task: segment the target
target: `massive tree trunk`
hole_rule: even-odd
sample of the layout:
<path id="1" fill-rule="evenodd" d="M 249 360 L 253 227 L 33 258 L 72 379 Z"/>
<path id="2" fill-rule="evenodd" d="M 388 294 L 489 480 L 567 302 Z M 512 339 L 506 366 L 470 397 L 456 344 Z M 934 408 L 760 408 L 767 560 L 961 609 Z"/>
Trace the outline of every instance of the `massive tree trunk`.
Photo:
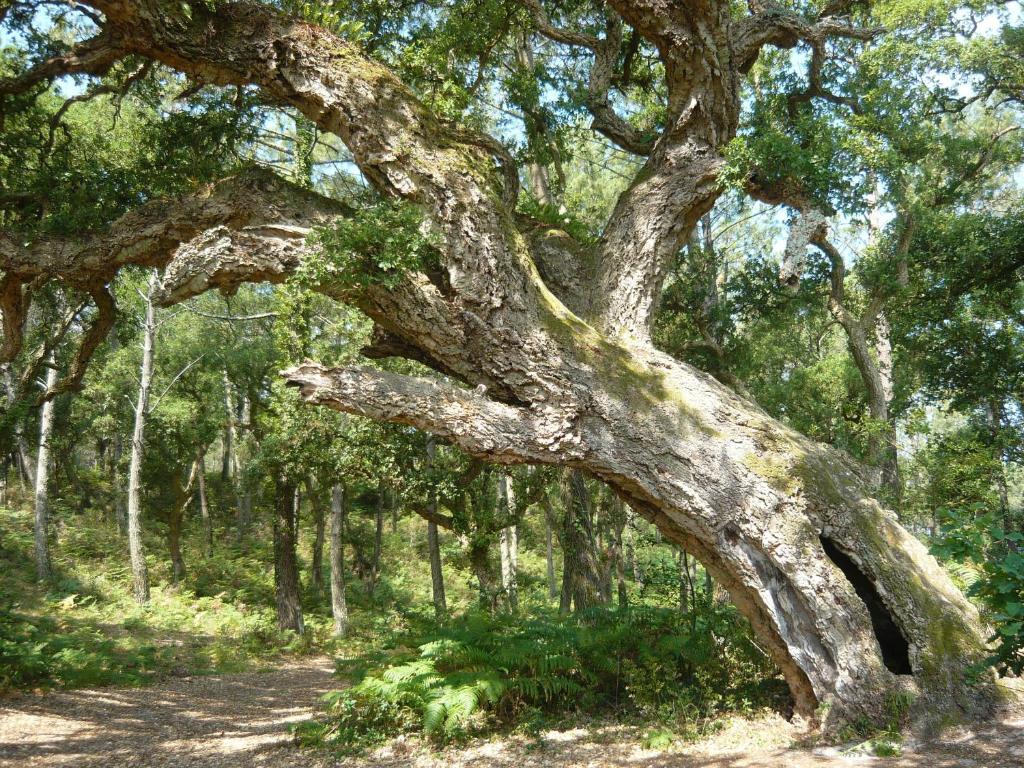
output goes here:
<path id="1" fill-rule="evenodd" d="M 637 142 L 606 99 L 589 105 L 605 132 L 649 155 L 644 169 L 620 199 L 596 249 L 512 212 L 518 181 L 509 156 L 494 140 L 440 121 L 391 73 L 346 42 L 255 3 L 219 2 L 216 8 L 161 0 L 85 0 L 104 15 L 106 31 L 85 55 L 47 62 L 6 89 L 44 79 L 51 70 L 99 71 L 132 53 L 160 61 L 209 84 L 256 85 L 269 102 L 290 105 L 345 142 L 365 177 L 383 194 L 422 205 L 441 244 L 444 276 L 411 270 L 389 287 L 319 285 L 323 293 L 355 304 L 377 323 L 383 342 L 369 353 L 408 355 L 478 389 L 357 366 L 329 370 L 309 362 L 286 373 L 308 401 L 427 430 L 488 461 L 564 465 L 601 479 L 672 541 L 694 554 L 726 589 L 783 672 L 800 713 L 825 713 L 829 725 L 863 715 L 882 719 L 885 700 L 896 692 L 916 692 L 915 711 L 924 716 L 982 712 L 995 696 L 990 677 L 971 684 L 964 671 L 985 652 L 977 614 L 922 545 L 874 500 L 861 468 L 842 453 L 807 440 L 719 382 L 653 348 L 648 335 L 667 265 L 721 192 L 722 151 L 739 127 L 740 81 L 764 45 L 791 47 L 801 41 L 874 35 L 831 15 L 811 20 L 772 6 L 741 15 L 733 6 L 610 0 L 609 41 L 626 21 L 657 47 L 666 74 L 666 130 L 652 142 Z M 30 248 L 0 233 L 0 263 L 16 290 L 43 275 L 98 281 L 128 263 L 167 264 L 161 298 L 170 303 L 213 287 L 230 289 L 246 280 L 279 279 L 317 252 L 303 240 L 310 227 L 345 211 L 309 191 L 249 172 L 169 205 L 158 200 L 116 222 L 102 238 L 73 243 L 40 237 Z M 21 328 L 17 297 L 5 305 L 5 331 Z M 606 41 L 565 34 L 558 40 L 605 51 Z"/>
<path id="2" fill-rule="evenodd" d="M 134 423 L 129 470 L 127 515 L 128 521 L 128 540 L 135 599 L 142 604 L 149 600 L 149 582 L 141 526 L 141 475 L 145 441 L 145 430 L 154 364 L 154 351 L 157 326 L 153 297 L 157 287 L 157 272 L 153 270 L 149 278 L 143 326 L 142 357 L 138 392 L 134 415 Z"/>
<path id="3" fill-rule="evenodd" d="M 296 485 L 281 473 L 275 479 L 275 511 L 273 526 L 275 593 L 279 629 L 292 631 L 301 635 L 305 631 L 300 596 L 300 586 L 298 564 L 296 549 L 297 539 L 297 518 Z"/>
<path id="4" fill-rule="evenodd" d="M 347 631 L 349 621 L 345 591 L 344 570 L 344 536 L 346 499 L 344 486 L 335 483 L 331 491 L 330 539 L 330 568 L 331 596 L 334 636 L 344 637 Z"/>
<path id="5" fill-rule="evenodd" d="M 49 503 L 48 484 L 51 461 L 50 454 L 50 446 L 54 422 L 54 400 L 48 400 L 43 404 L 40 414 L 40 428 L 35 479 L 34 510 L 34 525 L 35 551 L 37 578 L 41 581 L 49 579 L 52 574 L 48 540 L 49 528 Z M 47 362 L 46 388 L 48 389 L 57 383 L 57 372 L 55 359 L 51 353 Z"/>

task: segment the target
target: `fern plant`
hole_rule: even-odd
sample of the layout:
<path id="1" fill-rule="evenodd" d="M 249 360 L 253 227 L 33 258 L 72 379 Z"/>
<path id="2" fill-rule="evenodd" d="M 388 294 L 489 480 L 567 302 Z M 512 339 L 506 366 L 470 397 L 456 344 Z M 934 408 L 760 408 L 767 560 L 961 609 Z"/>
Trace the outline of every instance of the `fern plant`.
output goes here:
<path id="1" fill-rule="evenodd" d="M 671 610 L 645 608 L 628 610 L 595 609 L 573 618 L 546 616 L 528 618 L 471 614 L 421 640 L 414 650 L 392 654 L 384 664 L 355 672 L 354 686 L 325 696 L 327 718 L 299 729 L 299 740 L 330 743 L 342 748 L 363 747 L 401 733 L 420 732 L 440 743 L 490 728 L 581 712 L 595 715 L 603 712 L 679 721 L 704 716 L 719 709 L 749 706 L 758 684 L 773 673 L 770 663 L 750 641 L 732 607 L 714 610 L 696 622 Z"/>

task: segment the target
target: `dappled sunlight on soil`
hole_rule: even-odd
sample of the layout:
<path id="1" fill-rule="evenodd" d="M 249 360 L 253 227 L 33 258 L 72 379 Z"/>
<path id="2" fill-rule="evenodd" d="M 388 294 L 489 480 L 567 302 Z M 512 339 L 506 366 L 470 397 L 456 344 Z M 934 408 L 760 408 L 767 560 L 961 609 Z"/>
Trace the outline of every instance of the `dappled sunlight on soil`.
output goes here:
<path id="1" fill-rule="evenodd" d="M 300 759 L 291 744 L 288 726 L 313 714 L 319 696 L 338 685 L 330 658 L 301 659 L 268 672 L 182 678 L 148 688 L 63 691 L 36 696 L 23 695 L 0 701 L 0 767 L 59 766 L 103 766 L 115 768 L 154 766 L 291 766 L 299 760 L 306 766 L 317 766 L 316 761 Z"/>
<path id="2" fill-rule="evenodd" d="M 353 758 L 341 763 L 348 768 L 525 768 L 839 768 L 859 766 L 914 768 L 1024 768 L 1024 719 L 1013 719 L 926 745 L 913 745 L 900 757 L 883 758 L 834 747 L 789 748 L 790 744 L 803 740 L 806 734 L 777 717 L 751 721 L 736 718 L 720 733 L 670 753 L 641 748 L 635 733 L 619 729 L 577 730 L 545 733 L 540 742 L 511 739 L 497 740 L 431 755 L 410 742 L 398 741 L 366 758 Z"/>
<path id="3" fill-rule="evenodd" d="M 296 660 L 267 672 L 176 679 L 151 688 L 117 688 L 17 695 L 0 702 L 0 768 L 74 767 L 79 768 L 203 768 L 259 766 L 265 768 L 532 768 L 842 768 L 846 766 L 898 766 L 902 768 L 1024 768 L 1024 719 L 1020 715 L 973 730 L 959 729 L 930 744 L 910 744 L 902 757 L 883 758 L 833 747 L 792 747 L 809 741 L 807 733 L 775 714 L 755 719 L 733 718 L 715 733 L 671 753 L 643 748 L 638 730 L 621 727 L 581 728 L 543 733 L 538 740 L 516 736 L 477 741 L 437 752 L 414 739 L 399 739 L 363 757 L 338 757 L 294 747 L 288 725 L 311 716 L 322 693 L 338 687 L 330 658 Z"/>

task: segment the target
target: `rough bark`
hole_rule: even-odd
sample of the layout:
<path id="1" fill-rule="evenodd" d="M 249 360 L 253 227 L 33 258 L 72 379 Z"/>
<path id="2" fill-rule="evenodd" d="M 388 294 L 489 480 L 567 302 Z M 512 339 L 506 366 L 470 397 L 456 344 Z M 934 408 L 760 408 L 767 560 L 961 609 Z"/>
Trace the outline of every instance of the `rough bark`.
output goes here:
<path id="1" fill-rule="evenodd" d="M 344 485 L 336 484 L 331 489 L 330 546 L 330 563 L 331 597 L 333 624 L 333 632 L 336 637 L 344 637 L 347 632 L 349 620 L 345 593 L 344 562 L 345 496 Z"/>
<path id="2" fill-rule="evenodd" d="M 154 351 L 157 326 L 153 298 L 157 285 L 157 275 L 155 270 L 150 273 L 143 324 L 142 355 L 138 393 L 136 402 L 129 469 L 127 514 L 128 524 L 128 540 L 133 582 L 133 593 L 137 602 L 144 603 L 149 600 L 149 582 L 141 527 L 141 474 L 145 443 L 145 432 L 154 364 Z"/>
<path id="3" fill-rule="evenodd" d="M 34 508 L 34 530 L 36 566 L 37 578 L 41 581 L 48 580 L 52 574 L 48 539 L 49 527 L 49 501 L 48 484 L 51 461 L 50 454 L 50 446 L 54 423 L 54 402 L 48 399 L 40 409 L 40 428 L 35 479 Z M 48 363 L 46 383 L 47 389 L 57 381 L 56 362 L 51 354 Z"/>
<path id="4" fill-rule="evenodd" d="M 296 485 L 280 473 L 275 479 L 275 512 L 273 524 L 275 594 L 279 629 L 292 631 L 300 635 L 305 631 L 300 598 L 300 586 L 297 553 L 297 522 Z"/>
<path id="5" fill-rule="evenodd" d="M 827 10 L 815 20 L 759 3 L 745 17 L 729 7 L 636 0 L 611 0 L 621 17 L 657 47 L 667 76 L 666 128 L 653 144 L 644 170 L 620 200 L 595 252 L 561 234 L 520 233 L 510 207 L 517 183 L 507 174 L 508 158 L 492 140 L 439 121 L 384 67 L 363 57 L 353 45 L 254 3 L 220 2 L 215 10 L 161 0 L 93 0 L 121 50 L 155 59 L 210 84 L 255 85 L 269 102 L 290 105 L 345 142 L 366 178 L 382 193 L 422 204 L 438 236 L 445 270 L 441 279 L 412 271 L 393 289 L 332 293 L 356 304 L 405 351 L 478 390 L 356 366 L 332 370 L 308 363 L 286 373 L 307 400 L 358 414 L 415 426 L 449 439 L 474 456 L 497 462 L 565 465 L 600 478 L 673 541 L 695 555 L 728 591 L 788 680 L 798 712 L 825 712 L 830 724 L 863 715 L 882 719 L 885 699 L 895 692 L 917 692 L 916 712 L 936 717 L 953 712 L 977 713 L 993 700 L 990 680 L 972 686 L 963 673 L 984 651 L 977 614 L 922 546 L 871 498 L 870 485 L 850 458 L 791 431 L 718 382 L 652 348 L 647 336 L 667 264 L 718 195 L 722 150 L 738 128 L 741 79 L 765 44 L 787 47 L 832 36 L 869 39 L 878 31 L 856 29 Z M 277 279 L 311 253 L 294 232 L 318 205 L 312 195 L 306 212 L 252 208 L 270 227 L 244 229 L 231 219 L 176 242 L 166 300 L 249 279 Z M 540 275 L 583 275 L 587 264 L 596 264 L 597 279 L 547 283 Z M 890 658 L 902 641 L 910 676 Z M 887 618 L 899 637 L 878 630 L 878 619 Z M 122 246 L 102 262 L 132 257 Z M 470 557 L 476 571 L 481 562 L 479 542 Z M 0 248 L 2 264 L 20 257 Z M 33 268 L 21 258 L 16 277 Z M 162 240 L 160 262 L 172 257 Z"/>

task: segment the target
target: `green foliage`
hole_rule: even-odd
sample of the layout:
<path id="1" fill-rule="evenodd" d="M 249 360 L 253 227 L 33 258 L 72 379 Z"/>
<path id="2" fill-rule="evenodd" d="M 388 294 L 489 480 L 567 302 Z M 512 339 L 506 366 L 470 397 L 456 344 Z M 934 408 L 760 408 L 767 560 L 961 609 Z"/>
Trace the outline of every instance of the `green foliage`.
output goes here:
<path id="1" fill-rule="evenodd" d="M 325 697 L 326 719 L 300 729 L 300 738 L 348 749 L 364 747 L 399 733 L 419 731 L 441 742 L 500 726 L 536 723 L 536 719 L 608 713 L 662 721 L 682 731 L 687 724 L 721 710 L 743 710 L 767 701 L 771 686 L 765 686 L 771 665 L 748 639 L 732 608 L 711 609 L 695 619 L 670 609 L 638 608 L 630 610 L 593 609 L 571 619 L 541 615 L 530 618 L 472 613 L 421 638 L 408 638 L 418 646 L 414 653 L 404 649 L 408 643 L 383 654 L 383 661 L 366 668 L 365 657 L 344 666 L 342 672 L 355 673 L 358 683 Z"/>
<path id="2" fill-rule="evenodd" d="M 335 2 L 331 0 L 282 0 L 281 7 L 287 13 L 299 17 L 308 22 L 331 30 L 334 34 L 353 42 L 363 42 L 370 38 L 363 21 L 349 18 L 347 14 L 351 13 L 350 2 Z"/>
<path id="3" fill-rule="evenodd" d="M 936 555 L 960 564 L 967 579 L 968 593 L 983 603 L 996 627 L 993 639 L 997 649 L 987 661 L 1001 671 L 1019 674 L 1024 670 L 1024 553 L 1024 534 L 1005 528 L 1001 515 L 983 503 L 976 503 L 964 508 L 949 508 L 940 510 L 941 533 L 932 548 Z"/>
<path id="4" fill-rule="evenodd" d="M 93 627 L 58 621 L 45 617 L 34 617 L 5 608 L 0 611 L 0 692 L 23 688 L 55 686 L 66 687 L 119 684 L 130 685 L 143 683 L 161 666 L 166 665 L 169 650 L 150 643 L 119 642 Z M 75 595 L 65 599 L 73 602 Z"/>
<path id="5" fill-rule="evenodd" d="M 328 621 L 312 615 L 308 622 L 309 633 L 303 641 L 277 630 L 273 608 L 273 582 L 264 564 L 270 559 L 266 546 L 247 553 L 223 549 L 195 562 L 188 587 L 154 586 L 149 604 L 141 606 L 134 601 L 121 538 L 90 512 L 76 515 L 74 525 L 53 549 L 56 577 L 50 585 L 35 583 L 30 514 L 0 507 L 0 558 L 6 565 L 0 580 L 0 693 L 13 689 L 113 685 L 143 685 L 183 670 L 196 674 L 239 671 L 283 653 L 304 653 L 321 647 L 327 638 Z M 149 570 L 163 582 L 161 565 L 151 561 Z"/>
<path id="6" fill-rule="evenodd" d="M 570 214 L 563 208 L 541 203 L 531 196 L 521 195 L 519 201 L 518 207 L 521 212 L 540 222 L 565 231 L 582 243 L 592 243 L 596 241 L 596 235 L 587 225 Z"/>
<path id="7" fill-rule="evenodd" d="M 388 200 L 359 209 L 352 217 L 340 219 L 335 225 L 316 230 L 312 237 L 314 243 L 322 247 L 326 259 L 308 261 L 301 269 L 297 278 L 307 286 L 329 285 L 340 290 L 378 285 L 388 288 L 396 287 L 406 272 L 423 268 L 435 258 L 435 239 L 428 233 L 422 210 L 413 204 L 401 201 Z"/>

